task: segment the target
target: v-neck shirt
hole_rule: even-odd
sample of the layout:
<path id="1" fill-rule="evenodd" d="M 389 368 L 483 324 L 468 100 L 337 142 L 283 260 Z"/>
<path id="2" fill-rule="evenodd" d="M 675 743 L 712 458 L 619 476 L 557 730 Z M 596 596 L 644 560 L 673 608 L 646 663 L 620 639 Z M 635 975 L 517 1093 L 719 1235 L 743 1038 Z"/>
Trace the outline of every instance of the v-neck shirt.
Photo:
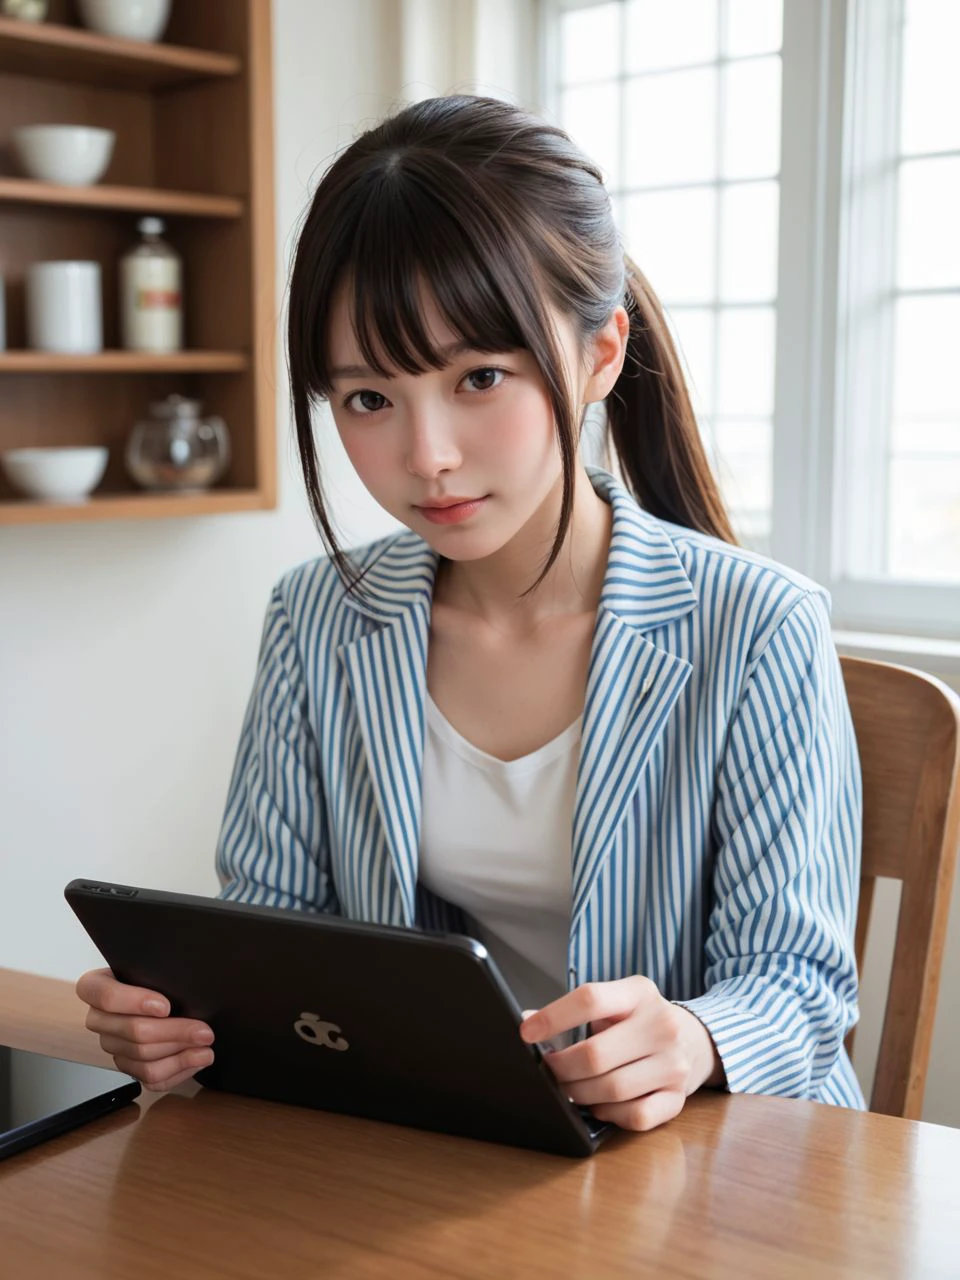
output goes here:
<path id="1" fill-rule="evenodd" d="M 481 939 L 523 1008 L 536 1009 L 565 993 L 571 908 L 572 827 L 582 716 L 543 747 L 508 762 L 479 749 L 452 726 L 427 692 L 419 876 L 429 890 L 466 911 L 479 926 Z"/>

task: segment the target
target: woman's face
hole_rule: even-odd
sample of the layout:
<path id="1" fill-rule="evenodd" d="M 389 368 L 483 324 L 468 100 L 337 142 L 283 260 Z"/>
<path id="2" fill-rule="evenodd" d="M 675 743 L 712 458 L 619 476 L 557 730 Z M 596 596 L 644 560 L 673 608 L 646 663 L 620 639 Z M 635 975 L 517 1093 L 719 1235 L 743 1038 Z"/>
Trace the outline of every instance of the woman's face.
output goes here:
<path id="1" fill-rule="evenodd" d="M 352 329 L 344 286 L 337 297 L 331 323 L 331 364 L 335 373 L 330 404 L 343 446 L 367 490 L 382 507 L 451 560 L 472 560 L 491 555 L 507 544 L 542 509 L 556 527 L 562 468 L 551 403 L 534 359 L 527 350 L 494 354 L 452 349 L 458 344 L 429 295 L 424 300 L 424 321 L 437 348 L 451 348 L 448 365 L 442 370 L 382 377 L 367 369 Z M 555 316 L 568 376 L 579 393 L 584 379 L 578 373 L 578 350 L 572 325 Z M 435 510 L 452 499 L 473 504 Z"/>

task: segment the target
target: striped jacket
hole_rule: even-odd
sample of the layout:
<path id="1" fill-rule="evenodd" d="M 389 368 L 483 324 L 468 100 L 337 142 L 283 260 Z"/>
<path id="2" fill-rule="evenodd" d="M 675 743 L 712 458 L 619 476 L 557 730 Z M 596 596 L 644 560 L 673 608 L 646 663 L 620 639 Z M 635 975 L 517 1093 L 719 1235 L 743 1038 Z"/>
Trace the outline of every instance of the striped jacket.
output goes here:
<path id="1" fill-rule="evenodd" d="M 716 1043 L 731 1091 L 782 1094 L 861 1108 L 864 1100 L 841 1041 L 857 1017 L 857 977 L 852 941 L 859 875 L 861 793 L 857 750 L 822 589 L 800 576 L 743 550 L 649 516 L 610 473 L 590 467 L 593 488 L 612 505 L 612 537 L 592 644 L 584 708 L 572 837 L 572 892 L 567 986 L 641 973 L 703 1021 Z M 216 852 L 223 897 L 411 927 L 471 929 L 464 915 L 417 883 L 427 650 L 437 553 L 413 532 L 400 532 L 351 554 L 366 572 L 363 593 L 348 596 L 330 560 L 316 559 L 285 574 L 273 591 Z"/>

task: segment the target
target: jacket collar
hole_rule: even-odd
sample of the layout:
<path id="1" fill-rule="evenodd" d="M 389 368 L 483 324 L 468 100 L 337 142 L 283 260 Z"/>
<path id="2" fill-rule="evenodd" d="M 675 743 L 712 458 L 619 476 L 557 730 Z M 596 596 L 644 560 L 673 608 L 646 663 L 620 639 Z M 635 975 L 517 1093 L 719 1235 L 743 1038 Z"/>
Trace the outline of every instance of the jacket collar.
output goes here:
<path id="1" fill-rule="evenodd" d="M 695 607 L 698 599 L 677 552 L 662 523 L 642 510 L 631 493 L 610 472 L 589 465 L 586 469 L 596 492 L 613 507 L 611 541 L 599 606 L 640 632 L 679 618 Z M 408 532 L 389 540 L 382 554 L 370 565 L 358 590 L 345 596 L 345 603 L 375 621 L 389 623 L 413 609 L 431 610 L 434 583 L 440 555 L 416 533 Z"/>
<path id="2" fill-rule="evenodd" d="M 576 958 L 588 901 L 651 753 L 691 672 L 690 664 L 642 634 L 696 608 L 696 595 L 664 526 L 641 511 L 631 494 L 608 473 L 592 467 L 588 470 L 596 491 L 613 505 L 613 519 L 610 549 L 593 638 L 586 690 L 572 838 L 571 976 L 582 961 Z M 347 914 L 394 924 L 414 924 L 420 831 L 425 686 L 432 594 L 439 556 L 425 541 L 411 533 L 390 540 L 365 575 L 366 595 L 347 595 L 350 606 L 381 624 L 337 650 L 352 692 L 368 767 L 368 776 L 385 835 L 387 858 L 373 858 L 355 895 L 345 883 Z"/>

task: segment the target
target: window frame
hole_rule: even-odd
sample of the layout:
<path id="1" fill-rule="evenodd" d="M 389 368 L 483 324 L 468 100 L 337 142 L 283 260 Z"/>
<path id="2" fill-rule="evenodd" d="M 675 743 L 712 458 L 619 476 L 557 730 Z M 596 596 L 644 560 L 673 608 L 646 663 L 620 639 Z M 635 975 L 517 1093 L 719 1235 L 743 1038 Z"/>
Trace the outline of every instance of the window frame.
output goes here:
<path id="1" fill-rule="evenodd" d="M 875 433 L 879 402 L 888 427 L 892 408 L 889 386 L 869 375 L 873 369 L 890 370 L 893 336 L 887 323 L 864 333 L 854 322 L 860 298 L 892 287 L 896 204 L 895 176 L 865 197 L 856 176 L 879 154 L 896 152 L 900 94 L 877 94 L 877 82 L 899 84 L 900 45 L 889 33 L 898 30 L 902 0 L 783 0 L 780 196 L 770 555 L 828 587 L 833 599 L 833 626 L 844 631 L 896 633 L 955 641 L 960 638 L 960 585 L 857 576 L 847 569 L 852 538 L 875 539 L 882 530 L 885 451 L 865 447 L 868 429 Z M 555 121 L 559 117 L 557 28 L 559 16 L 565 9 L 593 7 L 609 0 L 538 0 L 539 33 L 538 108 Z M 842 478 L 865 459 L 875 472 L 852 502 Z M 878 117 L 877 100 L 893 107 Z"/>

